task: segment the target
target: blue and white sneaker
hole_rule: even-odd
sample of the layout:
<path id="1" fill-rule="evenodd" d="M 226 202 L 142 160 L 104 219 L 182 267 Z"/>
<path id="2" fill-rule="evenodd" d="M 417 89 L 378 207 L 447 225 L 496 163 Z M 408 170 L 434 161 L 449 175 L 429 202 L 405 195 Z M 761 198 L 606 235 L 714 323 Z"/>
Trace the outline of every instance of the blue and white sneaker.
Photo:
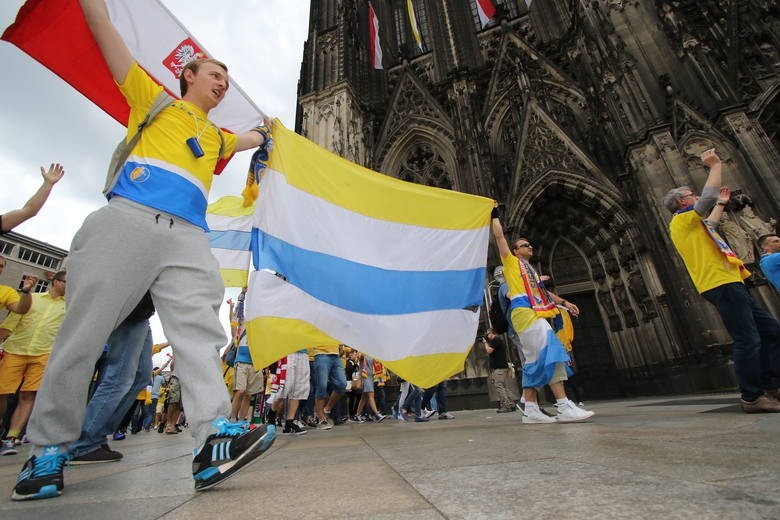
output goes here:
<path id="1" fill-rule="evenodd" d="M 216 420 L 213 424 L 219 431 L 209 436 L 202 447 L 194 453 L 193 468 L 193 475 L 196 491 L 208 489 L 225 480 L 255 460 L 272 445 L 276 437 L 276 425 L 269 424 L 250 430 L 245 420 L 234 424 L 223 418 Z"/>
<path id="2" fill-rule="evenodd" d="M 60 495 L 64 486 L 63 471 L 65 465 L 69 459 L 69 455 L 58 446 L 54 445 L 44 447 L 44 452 L 40 457 L 32 456 L 26 461 L 18 476 L 17 482 L 11 498 L 18 501 L 25 500 L 51 498 Z"/>

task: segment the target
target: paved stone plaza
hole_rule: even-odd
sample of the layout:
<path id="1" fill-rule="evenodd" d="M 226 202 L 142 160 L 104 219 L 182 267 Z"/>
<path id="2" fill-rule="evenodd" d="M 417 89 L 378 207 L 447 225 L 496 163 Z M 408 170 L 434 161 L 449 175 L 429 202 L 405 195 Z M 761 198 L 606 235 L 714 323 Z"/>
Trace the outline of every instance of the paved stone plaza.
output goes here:
<path id="1" fill-rule="evenodd" d="M 195 494 L 190 471 L 192 441 L 188 435 L 169 436 L 145 432 L 111 444 L 126 455 L 122 462 L 72 468 L 66 471 L 66 490 L 60 498 L 26 503 L 14 503 L 8 498 L 24 455 L 0 457 L 0 516 L 3 520 L 52 518 L 85 520 L 94 519 L 340 518 L 351 519 L 501 519 L 505 518 L 560 519 L 622 518 L 639 519 L 780 519 L 780 415 L 746 415 L 739 411 L 734 394 L 708 395 L 596 402 L 588 406 L 598 413 L 592 422 L 579 424 L 521 425 L 519 413 L 497 415 L 492 409 L 455 412 L 456 420 L 402 424 L 389 419 L 381 424 L 342 425 L 329 432 L 313 431 L 302 437 L 281 436 L 263 459 L 211 491 Z"/>

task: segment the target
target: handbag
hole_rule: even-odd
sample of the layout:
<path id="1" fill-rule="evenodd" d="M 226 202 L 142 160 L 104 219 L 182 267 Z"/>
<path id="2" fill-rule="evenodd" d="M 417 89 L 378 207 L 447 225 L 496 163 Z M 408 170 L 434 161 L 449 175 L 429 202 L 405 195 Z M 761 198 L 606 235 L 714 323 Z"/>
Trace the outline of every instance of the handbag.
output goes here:
<path id="1" fill-rule="evenodd" d="M 237 353 L 237 348 L 234 342 L 229 348 L 228 352 L 226 353 L 225 360 L 225 364 L 230 367 L 234 366 Z"/>
<path id="2" fill-rule="evenodd" d="M 363 387 L 363 379 L 361 376 L 360 369 L 353 371 L 352 379 L 352 383 L 351 387 L 352 391 L 362 391 Z"/>

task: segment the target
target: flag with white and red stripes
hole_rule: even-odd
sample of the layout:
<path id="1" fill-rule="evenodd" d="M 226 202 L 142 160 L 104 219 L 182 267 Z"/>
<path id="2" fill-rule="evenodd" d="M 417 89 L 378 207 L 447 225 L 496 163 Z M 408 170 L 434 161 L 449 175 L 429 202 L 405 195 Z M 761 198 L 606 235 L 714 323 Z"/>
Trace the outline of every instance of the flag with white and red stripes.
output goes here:
<path id="1" fill-rule="evenodd" d="M 372 67 L 375 69 L 384 69 L 382 62 L 383 56 L 381 46 L 379 30 L 379 21 L 371 3 L 368 3 L 369 25 L 369 38 L 370 56 Z"/>
<path id="2" fill-rule="evenodd" d="M 478 12 L 479 17 L 483 28 L 485 28 L 489 22 L 491 22 L 495 16 L 496 12 L 495 6 L 493 5 L 492 0 L 476 0 L 476 4 Z"/>
<path id="3" fill-rule="evenodd" d="M 122 124 L 127 126 L 129 107 L 118 88 L 86 23 L 78 0 L 28 0 L 21 8 L 14 23 L 3 32 L 2 39 L 15 45 L 68 83 Z M 172 95 L 179 97 L 179 75 L 184 65 L 191 60 L 211 56 L 173 15 L 157 0 L 106 0 L 109 16 L 121 35 L 135 60 L 160 84 Z M 263 113 L 231 79 L 231 86 L 222 102 L 209 113 L 209 119 L 224 129 L 236 133 L 247 131 L 263 121 Z"/>

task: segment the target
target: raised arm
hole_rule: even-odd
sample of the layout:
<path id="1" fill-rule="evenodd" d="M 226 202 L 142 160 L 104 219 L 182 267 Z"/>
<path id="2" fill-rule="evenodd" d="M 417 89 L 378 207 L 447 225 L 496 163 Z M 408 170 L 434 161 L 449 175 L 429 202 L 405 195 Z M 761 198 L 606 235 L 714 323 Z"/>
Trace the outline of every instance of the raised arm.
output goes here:
<path id="1" fill-rule="evenodd" d="M 491 215 L 491 223 L 492 231 L 498 247 L 500 257 L 503 258 L 511 254 L 511 251 L 504 235 L 502 226 L 499 218 L 498 217 L 498 203 L 496 203 Z"/>
<path id="2" fill-rule="evenodd" d="M 709 223 L 715 224 L 719 223 L 726 206 L 730 199 L 731 192 L 729 188 L 723 185 L 720 189 L 717 202 L 706 219 Z"/>
<path id="3" fill-rule="evenodd" d="M 722 163 L 714 148 L 701 153 L 701 159 L 704 164 L 709 167 L 709 173 L 704 186 L 707 187 L 709 186 L 719 188 L 722 184 Z"/>
<path id="4" fill-rule="evenodd" d="M 10 211 L 2 215 L 2 232 L 7 232 L 23 222 L 36 215 L 40 210 L 46 201 L 54 184 L 58 182 L 64 174 L 64 168 L 59 164 L 51 164 L 48 171 L 41 167 L 41 174 L 43 178 L 43 183 L 33 196 L 26 202 L 22 208 Z"/>
<path id="5" fill-rule="evenodd" d="M 702 189 L 701 195 L 696 201 L 694 205 L 694 209 L 698 215 L 706 218 L 714 206 L 717 201 L 719 189 L 722 184 L 722 164 L 720 159 L 713 148 L 702 153 L 701 158 L 702 162 L 709 168 L 709 173 L 706 181 Z"/>
<path id="6" fill-rule="evenodd" d="M 134 60 L 123 39 L 111 21 L 104 0 L 79 0 L 87 23 L 97 43 L 115 81 L 119 84 L 123 84 Z"/>
<path id="7" fill-rule="evenodd" d="M 25 276 L 19 301 L 7 304 L 7 308 L 11 311 L 17 314 L 26 314 L 29 310 L 32 304 L 32 298 L 30 294 L 35 287 L 39 279 L 37 276 Z"/>

